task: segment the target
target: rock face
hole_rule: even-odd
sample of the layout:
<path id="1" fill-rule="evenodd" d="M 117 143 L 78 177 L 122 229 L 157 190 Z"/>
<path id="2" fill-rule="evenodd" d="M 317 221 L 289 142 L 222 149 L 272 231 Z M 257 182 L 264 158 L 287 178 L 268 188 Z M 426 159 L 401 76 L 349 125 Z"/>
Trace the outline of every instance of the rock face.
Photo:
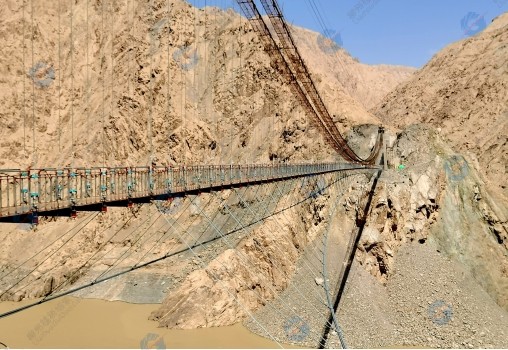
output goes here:
<path id="1" fill-rule="evenodd" d="M 356 253 L 356 261 L 382 285 L 394 285 L 392 279 L 400 268 L 400 252 L 411 245 L 436 246 L 441 253 L 459 263 L 465 271 L 475 279 L 475 288 L 482 287 L 498 305 L 507 308 L 508 277 L 506 273 L 507 242 L 495 232 L 505 232 L 506 227 L 492 211 L 491 199 L 488 193 L 484 193 L 477 172 L 465 163 L 457 162 L 463 166 L 456 166 L 457 156 L 446 144 L 438 132 L 426 125 L 412 125 L 396 135 L 387 135 L 389 142 L 389 168 L 382 173 L 372 200 L 372 207 Z M 272 228 L 273 222 L 268 222 L 237 247 L 243 256 L 252 256 L 252 260 L 263 267 L 261 273 L 246 268 L 249 264 L 239 261 L 237 254 L 229 250 L 203 269 L 188 277 L 180 289 L 168 295 L 161 308 L 151 316 L 164 326 L 182 328 L 201 327 L 230 324 L 246 317 L 248 313 L 234 302 L 234 294 L 249 311 L 255 311 L 264 305 L 262 299 L 271 301 L 290 283 L 294 265 L 315 230 L 310 230 L 309 221 L 324 226 L 328 221 L 325 210 L 329 205 L 326 198 L 319 198 L 289 222 L 297 223 L 299 215 L 305 213 L 313 215 L 294 227 Z M 338 208 L 339 222 L 354 222 L 361 216 L 366 200 L 365 196 L 367 188 L 354 183 Z M 324 282 L 324 278 L 308 276 L 312 284 L 319 286 Z M 292 232 L 299 232 L 300 238 L 292 240 L 292 245 L 286 244 Z M 219 314 L 213 305 L 227 306 Z M 228 295 L 218 291 L 220 286 L 230 291 Z M 283 266 L 285 272 L 277 273 L 276 266 Z M 274 246 L 282 242 L 283 246 L 279 252 Z M 390 291 L 387 296 L 394 298 L 394 291 Z M 255 246 L 262 246 L 264 250 L 255 250 Z M 226 304 L 221 304 L 222 297 L 227 299 Z M 398 322 L 404 322 L 395 316 Z M 421 146 L 423 139 L 425 147 Z"/>
<path id="2" fill-rule="evenodd" d="M 402 229 L 421 234 L 412 234 L 413 239 L 434 239 L 442 251 L 461 262 L 477 280 L 501 306 L 508 308 L 506 289 L 508 284 L 507 262 L 508 258 L 508 194 L 506 186 L 508 158 L 508 67 L 506 58 L 508 54 L 508 13 L 496 18 L 486 30 L 475 36 L 450 45 L 439 53 L 407 83 L 403 83 L 388 95 L 373 111 L 384 122 L 399 128 L 406 128 L 395 141 L 396 147 L 390 155 L 392 166 L 406 165 L 407 179 L 412 186 L 408 194 L 407 186 L 404 192 L 410 202 L 399 207 L 396 198 L 390 198 L 390 202 L 400 210 L 409 213 L 402 216 L 417 218 L 403 224 Z M 412 123 L 424 123 L 435 128 L 434 136 L 401 137 Z M 418 155 L 432 147 L 436 149 L 418 161 L 428 170 L 414 171 L 414 165 L 407 165 L 408 159 L 418 159 Z M 460 154 L 456 154 L 446 146 L 444 140 Z M 399 191 L 391 187 L 386 193 L 395 194 Z M 389 219 L 398 231 L 402 226 Z M 437 144 L 431 140 L 443 140 Z"/>
<path id="3" fill-rule="evenodd" d="M 412 125 L 398 135 L 392 149 L 387 150 L 393 156 L 389 162 L 390 169 L 383 173 L 373 200 L 373 207 L 359 246 L 358 261 L 374 276 L 384 283 L 388 281 L 397 263 L 394 258 L 394 254 L 406 245 L 413 242 L 424 244 L 429 240 L 433 241 L 441 251 L 460 262 L 463 266 L 493 298 L 501 306 L 508 310 L 508 280 L 507 267 L 508 245 L 506 239 L 508 228 L 506 221 L 496 215 L 495 202 L 482 184 L 479 174 L 462 158 L 456 155 L 446 144 L 438 133 L 429 127 L 421 125 Z M 425 147 L 421 147 L 419 140 L 426 140 Z M 405 167 L 399 168 L 402 163 Z"/>
<path id="4" fill-rule="evenodd" d="M 303 28 L 293 27 L 293 35 L 300 53 L 318 80 L 319 90 L 324 92 L 333 91 L 334 95 L 330 95 L 331 101 L 342 100 L 338 108 L 348 108 L 349 104 L 343 95 L 343 91 L 350 96 L 356 103 L 368 110 L 376 105 L 399 84 L 406 81 L 412 77 L 417 69 L 410 67 L 387 65 L 367 65 L 360 62 L 336 44 L 328 42 L 322 35 Z M 365 123 L 369 121 L 365 115 L 365 119 L 355 120 L 356 123 Z M 350 125 L 352 120 L 343 120 Z M 360 113 L 359 117 L 364 117 Z"/>
<path id="5" fill-rule="evenodd" d="M 72 3 L 72 34 L 70 28 L 71 4 L 62 2 L 34 3 L 33 7 L 15 0 L 7 0 L 0 9 L 0 36 L 4 43 L 0 49 L 0 101 L 0 168 L 87 166 L 148 164 L 153 148 L 153 162 L 157 164 L 227 163 L 336 160 L 336 155 L 324 143 L 321 135 L 309 125 L 308 117 L 270 62 L 256 34 L 244 18 L 233 12 L 210 7 L 198 10 L 182 0 L 138 2 L 126 7 L 121 1 L 101 2 L 76 1 Z M 14 289 L 3 295 L 2 299 L 34 298 L 48 294 L 70 279 L 69 284 L 88 281 L 89 274 L 116 267 L 114 257 L 135 245 L 128 237 L 135 230 L 128 222 L 139 224 L 154 209 L 144 206 L 133 210 L 110 210 L 107 215 L 79 217 L 85 228 L 34 273 L 30 290 Z M 360 122 L 378 123 L 377 119 L 352 97 L 360 89 L 366 102 L 378 101 L 381 96 L 377 91 L 369 92 L 371 84 L 381 85 L 388 81 L 394 84 L 407 78 L 413 69 L 401 67 L 370 67 L 359 64 L 342 51 L 338 57 L 332 57 L 320 50 L 314 50 L 318 34 L 296 28 L 296 36 L 303 42 L 305 58 L 327 105 L 342 129 Z M 245 312 L 237 307 L 228 314 L 222 314 L 228 298 L 206 271 L 195 271 L 198 266 L 187 262 L 178 265 L 175 281 L 187 283 L 178 302 L 187 315 L 181 318 L 161 319 L 162 324 L 182 326 L 185 318 L 188 325 L 227 324 L 239 319 Z M 279 233 L 288 244 L 283 271 L 289 274 L 300 249 L 309 241 L 316 238 L 327 207 L 325 199 L 317 198 L 282 228 L 267 223 L 266 233 L 257 237 L 258 243 L 245 240 L 241 248 L 244 253 L 254 255 L 259 241 L 273 240 Z M 2 271 L 9 272 L 46 241 L 53 241 L 63 229 L 72 230 L 73 220 L 41 218 L 36 239 L 29 233 L 10 226 L 8 230 L 17 233 L 5 239 L 0 254 Z M 208 268 L 221 276 L 238 269 L 239 275 L 231 280 L 232 285 L 242 282 L 239 292 L 254 309 L 260 302 L 253 299 L 249 288 L 257 285 L 255 272 L 242 270 L 240 260 L 225 270 L 219 262 L 228 260 L 230 251 Z M 349 60 L 346 69 L 330 76 L 312 64 L 326 59 L 334 61 L 341 57 Z M 109 290 L 98 288 L 91 294 L 101 298 L 131 300 L 130 291 L 123 292 L 123 281 Z M 190 311 L 195 295 L 219 303 L 203 319 Z M 262 282 L 280 291 L 289 277 L 281 277 L 274 272 Z M 179 243 L 176 239 L 157 246 L 153 251 L 161 254 Z M 340 83 L 361 72 L 354 89 Z M 87 263 L 88 258 L 106 248 L 108 253 L 101 259 Z M 13 273 L 1 284 L 2 291 L 16 281 Z M 266 256 L 256 255 L 267 271 L 271 271 Z M 189 206 L 189 220 L 200 216 L 194 206 Z M 111 230 L 120 230 L 118 236 L 110 243 Z M 160 280 L 156 270 L 146 281 Z M 172 311 L 176 299 L 167 299 Z M 28 269 L 42 261 L 38 257 Z M 263 290 L 273 297 L 274 291 Z M 198 321 L 192 323 L 191 313 Z M 124 263 L 136 263 L 127 258 Z M 131 280 L 143 280 L 139 275 Z"/>
<path id="6" fill-rule="evenodd" d="M 400 85 L 372 110 L 377 117 L 387 124 L 402 128 L 413 123 L 427 123 L 440 130 L 444 138 L 448 140 L 455 151 L 462 153 L 468 160 L 469 165 L 483 175 L 488 184 L 488 188 L 506 218 L 508 211 L 507 165 L 508 158 L 508 12 L 493 20 L 492 24 L 480 34 L 452 44 L 441 51 L 408 81 Z"/>
<path id="7" fill-rule="evenodd" d="M 438 216 L 439 200 L 442 190 L 442 185 L 444 181 L 442 168 L 443 160 L 437 153 L 438 141 L 431 129 L 418 125 L 409 128 L 398 135 L 396 140 L 388 152 L 393 156 L 389 160 L 389 169 L 383 172 L 373 199 L 373 208 L 368 219 L 367 226 L 360 241 L 358 259 L 371 273 L 384 283 L 391 274 L 394 264 L 394 255 L 400 247 L 414 241 L 425 243 L 429 234 L 429 229 L 436 221 Z M 417 140 L 428 139 L 426 148 L 419 149 Z M 401 171 L 393 161 L 404 163 L 405 168 Z"/>
<path id="8" fill-rule="evenodd" d="M 323 141 L 322 136 L 310 126 L 308 117 L 270 62 L 256 34 L 245 19 L 232 11 L 224 11 L 211 7 L 197 9 L 180 0 L 155 0 L 150 3 L 132 2 L 130 7 L 119 1 L 102 2 L 78 1 L 72 3 L 73 45 L 71 52 L 70 3 L 60 2 L 34 3 L 33 8 L 26 2 L 6 0 L 0 8 L 0 36 L 4 44 L 0 48 L 0 168 L 53 167 L 75 166 L 130 165 L 148 164 L 153 143 L 153 162 L 159 165 L 205 163 L 209 164 L 336 160 L 336 155 Z M 126 238 L 131 232 L 128 226 L 119 228 L 118 240 L 107 242 L 114 222 L 139 222 L 154 209 L 144 206 L 133 210 L 110 210 L 106 216 L 82 217 L 80 221 L 91 220 L 82 231 L 51 259 L 35 271 L 29 291 L 14 289 L 3 295 L 2 299 L 34 298 L 44 295 L 70 278 L 72 283 L 82 282 L 86 259 L 101 249 L 111 249 L 110 256 L 133 244 Z M 72 229 L 73 222 L 64 218 L 52 219 L 41 218 L 37 237 L 13 225 L 1 226 L 2 231 L 17 232 L 5 238 L 0 252 L 1 270 L 9 272 L 46 242 L 55 240 L 60 232 Z M 377 119 L 351 97 L 338 82 L 359 72 L 356 62 L 349 60 L 351 72 L 342 72 L 331 79 L 311 64 L 309 70 L 320 76 L 317 83 L 332 114 L 341 116 L 342 127 L 363 121 L 377 123 Z M 299 235 L 306 231 L 310 241 L 318 234 L 313 220 L 323 221 L 324 199 L 317 199 L 302 216 L 309 221 L 302 230 L 295 230 L 293 237 L 301 246 Z M 298 39 L 306 41 L 311 49 L 304 52 L 310 63 L 326 58 L 321 50 L 313 51 L 317 34 L 296 28 Z M 98 298 L 131 300 L 130 292 L 122 293 L 124 281 L 107 293 L 99 288 L 92 293 Z M 379 85 L 388 78 L 383 72 L 365 83 L 364 92 L 374 80 Z M 178 270 L 177 281 L 196 268 L 195 263 Z M 15 271 L 1 284 L 2 291 L 15 281 Z M 166 242 L 152 251 L 162 253 L 177 242 Z M 392 81 L 401 81 L 406 76 L 393 67 Z M 108 257 L 96 262 L 102 267 L 115 267 Z M 159 280 L 160 276 L 155 273 L 146 280 Z M 190 205 L 191 214 L 197 216 L 196 208 Z M 58 262 L 58 266 L 49 271 L 50 265 Z M 77 250 L 84 252 L 79 257 L 73 253 Z M 53 285 L 45 279 L 53 278 Z M 34 259 L 35 266 L 42 261 Z"/>
<path id="9" fill-rule="evenodd" d="M 336 156 L 324 143 L 274 69 L 250 25 L 238 15 L 209 8 L 198 10 L 181 1 L 162 2 L 153 0 L 154 9 L 139 1 L 132 9 L 115 2 L 90 5 L 89 45 L 76 45 L 71 56 L 69 28 L 58 29 L 56 2 L 35 3 L 35 26 L 23 19 L 19 1 L 9 0 L 0 9 L 1 60 L 0 99 L 3 109 L 0 113 L 0 167 L 53 166 L 67 166 L 75 152 L 75 166 L 142 164 L 148 162 L 152 140 L 156 164 L 336 160 Z M 297 28 L 295 35 L 324 99 L 342 129 L 357 123 L 378 124 L 378 118 L 403 130 L 387 134 L 389 168 L 381 175 L 356 257 L 369 288 L 364 291 L 369 306 L 359 309 L 364 317 L 375 316 L 382 331 L 398 333 L 407 344 L 427 340 L 406 327 L 408 306 L 423 308 L 442 292 L 429 283 L 425 288 L 429 295 L 426 300 L 410 301 L 418 283 L 418 273 L 400 267 L 425 269 L 425 258 L 418 264 L 404 256 L 408 246 L 426 247 L 418 252 L 431 257 L 427 247 L 438 248 L 442 260 L 429 271 L 428 281 L 446 272 L 445 256 L 453 258 L 498 304 L 507 307 L 508 275 L 507 257 L 508 239 L 506 208 L 499 199 L 505 194 L 506 164 L 506 16 L 502 16 L 483 34 L 450 46 L 414 76 L 409 84 L 401 85 L 374 109 L 376 116 L 367 111 L 388 89 L 412 75 L 412 69 L 362 66 L 339 50 L 335 57 L 325 56 L 316 48 L 317 35 Z M 218 244 L 202 253 L 202 261 L 182 253 L 142 274 L 153 276 L 136 276 L 94 291 L 96 297 L 125 300 L 138 281 L 161 284 L 157 294 L 167 293 L 161 306 L 150 316 L 164 327 L 189 328 L 227 325 L 240 321 L 285 290 L 308 243 L 321 240 L 333 195 L 317 196 L 273 219 L 263 220 L 244 236 L 238 236 L 231 245 Z M 102 272 L 121 268 L 115 263 L 129 252 L 122 267 L 131 267 L 146 256 L 136 235 L 160 226 L 162 243 L 154 241 L 149 257 L 156 258 L 185 244 L 177 233 L 189 231 L 197 237 L 206 231 L 206 217 L 225 215 L 220 203 L 229 198 L 226 190 L 217 196 L 208 193 L 176 200 L 167 206 L 168 215 L 185 228 L 162 240 L 168 222 L 159 222 L 158 211 L 143 206 L 98 216 L 79 216 L 80 234 L 60 246 L 50 260 L 44 261 L 51 248 L 38 255 L 21 272 L 37 269 L 28 282 L 31 290 L 14 289 L 1 298 L 17 300 L 45 296 L 64 284 L 91 281 Z M 60 239 L 61 231 L 74 233 L 75 221 L 42 219 L 37 236 L 14 227 L 0 248 L 0 269 L 10 277 L 1 281 L 2 292 L 18 280 L 16 267 L 49 241 Z M 338 222 L 347 223 L 349 235 L 362 217 L 368 189 L 365 183 L 354 183 L 337 207 Z M 366 125 L 348 131 L 348 142 L 363 155 L 368 153 L 375 127 Z M 274 204 L 279 207 L 295 202 L 327 182 L 299 183 L 300 190 Z M 455 277 L 443 295 L 462 303 L 461 313 L 472 300 L 452 288 L 471 286 Z M 391 323 L 383 319 L 387 307 L 369 296 L 389 294 L 400 317 Z M 85 2 L 73 2 L 75 28 L 86 28 Z M 28 53 L 27 32 L 34 33 L 35 66 L 23 61 L 23 46 Z M 262 211 L 276 187 L 271 186 L 257 203 L 257 209 Z M 27 110 L 33 100 L 31 89 L 36 82 L 34 126 Z M 327 278 L 310 276 L 311 285 L 322 290 Z M 102 9 L 112 19 L 107 30 L 101 31 Z M 250 208 L 239 196 L 235 206 L 242 215 Z M 75 42 L 85 43 L 87 30 L 74 33 Z M 430 337 L 428 344 L 456 346 Z M 69 4 L 62 4 L 62 17 L 69 18 Z M 76 139 L 74 143 L 69 132 L 73 117 Z M 454 153 L 446 143 L 448 139 L 464 156 Z M 32 159 L 31 141 L 36 141 L 36 159 Z M 459 326 L 461 337 L 466 335 L 470 327 Z M 372 347 L 379 343 L 359 342 L 359 346 Z M 470 339 L 461 346 L 483 344 Z M 337 57 L 346 64 L 342 66 L 332 64 Z M 429 321 L 422 317 L 411 328 Z M 443 337 L 453 333 L 453 329 L 437 335 Z M 58 56 L 59 34 L 63 53 Z M 497 307 L 491 302 L 484 302 L 491 310 Z M 107 254 L 95 257 L 106 246 Z M 325 74 L 329 66 L 334 68 L 333 74 Z M 487 174 L 487 185 L 479 174 Z M 370 86 L 382 86 L 373 93 Z M 150 139 L 148 124 L 154 130 Z M 60 93 L 59 75 L 63 77 Z"/>
<path id="10" fill-rule="evenodd" d="M 70 4 L 34 3 L 32 27 L 30 8 L 26 5 L 24 19 L 22 3 L 15 0 L 8 0 L 0 11 L 0 37 L 5 43 L 0 49 L 0 61 L 5 62 L 0 69 L 0 99 L 3 109 L 0 113 L 0 168 L 25 168 L 30 165 L 60 167 L 70 165 L 73 153 L 75 166 L 129 165 L 148 164 L 153 149 L 153 160 L 158 164 L 263 162 L 274 160 L 305 160 L 332 159 L 334 155 L 324 144 L 321 135 L 309 126 L 308 117 L 281 78 L 264 51 L 257 35 L 246 20 L 231 10 L 223 11 L 213 7 L 198 9 L 181 0 L 156 0 L 151 3 L 134 3 L 130 7 L 117 0 L 102 4 L 79 1 L 73 5 L 73 49 L 71 53 Z M 400 82 L 408 76 L 404 67 L 388 69 L 364 66 L 350 60 L 346 71 L 330 78 L 311 63 L 329 58 L 322 50 L 304 50 L 312 71 L 319 76 L 318 86 L 331 113 L 337 116 L 342 128 L 356 123 L 378 121 L 364 107 L 353 99 L 339 82 L 362 71 L 374 71 L 368 80 L 359 77 L 357 87 L 366 93 L 372 83 Z M 297 29 L 298 37 L 315 46 L 316 33 Z M 32 53 L 30 35 L 33 31 L 34 48 Z M 112 19 L 105 25 L 101 24 L 104 17 Z M 370 100 L 379 100 L 380 96 L 371 96 Z M 36 150 L 34 159 L 32 143 Z"/>
<path id="11" fill-rule="evenodd" d="M 190 274 L 178 289 L 168 293 L 160 308 L 151 314 L 151 319 L 156 320 L 164 327 L 186 329 L 230 325 L 242 320 L 252 312 L 258 309 L 274 298 L 285 289 L 292 278 L 297 260 L 306 246 L 313 238 L 313 233 L 322 229 L 325 223 L 323 219 L 328 209 L 326 198 L 318 197 L 307 204 L 284 210 L 282 214 L 276 215 L 265 220 L 237 245 L 226 250 L 201 269 Z M 302 201 L 308 194 L 308 189 L 297 186 L 281 199 L 275 212 L 281 211 L 290 200 Z"/>

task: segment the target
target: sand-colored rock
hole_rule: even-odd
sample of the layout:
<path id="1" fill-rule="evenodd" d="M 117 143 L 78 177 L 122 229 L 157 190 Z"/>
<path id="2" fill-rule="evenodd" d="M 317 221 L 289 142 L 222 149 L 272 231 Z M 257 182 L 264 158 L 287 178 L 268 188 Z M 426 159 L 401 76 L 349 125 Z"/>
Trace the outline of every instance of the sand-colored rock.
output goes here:
<path id="1" fill-rule="evenodd" d="M 411 78 L 417 69 L 411 67 L 387 65 L 368 65 L 360 62 L 345 50 L 322 35 L 306 29 L 293 26 L 293 34 L 299 51 L 316 77 L 321 92 L 333 91 L 334 95 L 329 95 L 328 100 L 340 99 L 338 108 L 348 108 L 349 103 L 342 96 L 344 92 L 351 97 L 358 104 L 368 110 L 376 105 L 399 84 Z M 359 123 L 371 123 L 376 119 L 362 113 Z"/>
<path id="2" fill-rule="evenodd" d="M 0 9 L 0 38 L 4 41 L 0 55 L 0 101 L 4 107 L 0 113 L 0 167 L 124 165 L 202 163 L 228 163 L 332 160 L 337 158 L 309 124 L 307 115 L 278 75 L 249 24 L 236 14 L 211 8 L 198 10 L 179 0 L 169 2 L 154 0 L 154 11 L 145 3 L 136 3 L 134 8 L 121 6 L 121 2 L 91 2 L 87 22 L 85 1 L 73 2 L 73 49 L 70 53 L 69 3 L 35 3 L 34 26 L 27 6 L 23 22 L 20 1 L 9 0 Z M 400 86 L 373 110 L 384 122 L 406 130 L 387 134 L 389 169 L 383 173 L 373 198 L 366 229 L 355 259 L 375 278 L 365 277 L 372 284 L 365 293 L 388 292 L 398 267 L 397 255 L 411 242 L 423 245 L 430 241 L 465 268 L 499 305 L 506 306 L 506 282 L 507 214 L 494 196 L 486 190 L 478 174 L 486 170 L 487 179 L 504 191 L 502 179 L 506 178 L 506 75 L 505 68 L 506 19 L 504 15 L 482 34 L 450 46 L 408 82 Z M 193 255 L 186 251 L 144 271 L 85 291 L 98 298 L 131 300 L 136 281 L 157 283 L 155 299 L 167 292 L 160 308 L 151 315 L 163 326 L 181 328 L 219 326 L 238 322 L 286 289 L 307 243 L 321 240 L 332 201 L 329 196 L 318 196 L 298 207 L 236 236 L 230 246 L 222 243 Z M 1 284 L 2 292 L 18 279 L 18 275 L 36 268 L 25 283 L 4 294 L 2 299 L 17 300 L 45 295 L 69 279 L 68 286 L 89 281 L 110 268 L 118 269 L 117 260 L 128 254 L 121 267 L 129 267 L 138 262 L 150 245 L 136 241 L 145 230 L 162 235 L 167 225 L 153 207 L 143 206 L 130 210 L 124 208 L 97 215 L 79 215 L 79 220 L 42 218 L 36 233 L 9 225 L 0 252 L 1 274 L 13 272 Z M 343 131 L 356 124 L 378 124 L 379 120 L 365 109 L 376 104 L 388 90 L 414 74 L 411 68 L 360 65 L 342 50 L 326 57 L 317 47 L 317 34 L 295 27 L 295 38 L 328 107 Z M 243 215 L 253 207 L 265 210 L 276 187 L 266 187 L 261 198 L 241 198 L 231 190 L 180 199 L 166 205 L 167 217 L 180 220 L 170 237 L 155 245 L 147 255 L 153 259 L 186 244 L 180 233 L 199 235 L 208 218 L 226 214 L 220 203 L 226 200 Z M 352 184 L 338 208 L 338 222 L 347 223 L 348 235 L 356 229 L 353 224 L 363 216 L 368 180 Z M 90 224 L 46 261 L 46 250 L 19 271 L 13 269 L 50 241 L 90 218 Z M 348 141 L 362 153 L 369 153 L 374 127 L 366 125 L 347 131 Z M 361 311 L 378 310 L 375 320 L 382 322 L 383 306 L 374 304 Z M 303 182 L 295 200 L 317 188 Z M 447 145 L 447 139 L 466 156 L 465 164 Z M 34 63 L 29 38 L 34 31 Z M 282 195 L 277 207 L 292 202 Z M 98 258 L 93 254 L 107 248 L 108 253 Z M 422 125 L 410 125 L 423 121 L 441 130 Z M 36 159 L 32 159 L 32 140 L 36 146 Z M 321 287 L 314 275 L 310 284 Z M 32 113 L 32 87 L 36 94 Z M 345 242 L 350 237 L 340 236 L 337 242 Z M 150 294 L 148 286 L 137 293 Z M 393 326 L 384 324 L 382 328 L 391 331 Z M 102 9 L 106 15 L 103 29 Z M 462 303 L 461 295 L 452 294 Z"/>
<path id="3" fill-rule="evenodd" d="M 489 190 L 499 204 L 499 216 L 508 214 L 508 190 L 507 186 L 508 164 L 508 41 L 508 12 L 493 20 L 492 24 L 484 31 L 475 36 L 453 43 L 438 53 L 408 81 L 400 85 L 372 110 L 383 122 L 401 128 L 413 123 L 427 123 L 440 130 L 444 138 L 449 141 L 455 151 L 465 155 L 472 166 L 482 174 Z"/>
<path id="4" fill-rule="evenodd" d="M 0 168 L 35 167 L 140 165 L 149 164 L 152 158 L 157 164 L 265 162 L 275 160 L 303 160 L 332 159 L 333 154 L 316 131 L 311 128 L 302 108 L 270 64 L 270 60 L 247 20 L 230 10 L 223 11 L 213 7 L 198 10 L 181 0 L 153 1 L 153 9 L 146 3 L 135 2 L 129 7 L 119 0 L 106 3 L 79 1 L 72 5 L 72 33 L 70 29 L 71 7 L 69 3 L 34 3 L 32 17 L 31 6 L 15 0 L 8 0 L 1 10 L 0 37 L 4 43 L 0 49 L 0 101 L 3 107 L 0 113 Z M 336 82 L 344 77 L 327 78 L 313 60 L 329 59 L 324 52 L 316 51 L 314 56 L 305 55 L 331 113 L 336 115 L 342 129 L 356 123 L 377 121 Z M 372 74 L 371 79 L 358 85 L 366 92 L 372 82 L 399 81 L 405 79 L 405 68 L 395 68 L 388 74 Z M 303 38 L 312 46 L 317 34 L 297 29 L 298 38 Z M 357 75 L 354 62 L 348 75 Z"/>

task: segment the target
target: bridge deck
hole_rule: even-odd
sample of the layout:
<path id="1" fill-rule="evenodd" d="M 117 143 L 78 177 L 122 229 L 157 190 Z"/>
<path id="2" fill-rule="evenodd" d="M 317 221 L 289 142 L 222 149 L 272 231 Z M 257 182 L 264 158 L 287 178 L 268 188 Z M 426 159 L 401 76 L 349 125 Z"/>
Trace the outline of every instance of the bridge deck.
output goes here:
<path id="1" fill-rule="evenodd" d="M 28 170 L 10 169 L 0 170 L 0 218 L 25 214 L 35 211 L 42 212 L 82 206 L 132 200 L 160 196 L 169 196 L 192 191 L 269 181 L 336 171 L 375 168 L 369 166 L 346 163 L 318 163 L 314 164 L 268 165 L 223 165 L 168 167 L 134 167 L 58 169 L 34 169 Z"/>

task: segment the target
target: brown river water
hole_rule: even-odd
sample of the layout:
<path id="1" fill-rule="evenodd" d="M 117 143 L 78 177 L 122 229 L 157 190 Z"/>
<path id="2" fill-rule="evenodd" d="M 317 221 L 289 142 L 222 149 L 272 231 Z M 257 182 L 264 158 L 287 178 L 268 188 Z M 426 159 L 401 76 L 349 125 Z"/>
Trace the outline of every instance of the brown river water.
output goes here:
<path id="1" fill-rule="evenodd" d="M 233 326 L 190 330 L 175 330 L 159 328 L 156 322 L 147 320 L 150 314 L 158 305 L 146 304 L 133 304 L 116 301 L 112 302 L 100 300 L 64 297 L 34 307 L 4 318 L 0 319 L 0 342 L 12 348 L 161 348 L 161 345 L 167 348 L 280 348 L 278 344 L 250 332 L 241 323 Z M 5 312 L 29 303 L 30 302 L 0 302 L 0 312 Z"/>

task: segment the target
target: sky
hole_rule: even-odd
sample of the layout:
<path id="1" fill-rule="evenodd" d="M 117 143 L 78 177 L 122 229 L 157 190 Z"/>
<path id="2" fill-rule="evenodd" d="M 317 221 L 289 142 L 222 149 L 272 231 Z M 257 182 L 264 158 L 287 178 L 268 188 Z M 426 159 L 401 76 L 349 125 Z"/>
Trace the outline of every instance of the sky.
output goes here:
<path id="1" fill-rule="evenodd" d="M 431 59 L 433 55 L 449 44 L 478 33 L 497 16 L 508 11 L 508 0 L 278 0 L 286 19 L 289 23 L 323 33 L 345 49 L 354 57 L 367 64 L 388 64 L 421 67 Z M 240 11 L 234 0 L 191 0 L 190 3 L 202 7 L 205 3 L 209 6 L 233 7 Z M 259 9 L 264 14 L 260 1 L 256 0 Z"/>

